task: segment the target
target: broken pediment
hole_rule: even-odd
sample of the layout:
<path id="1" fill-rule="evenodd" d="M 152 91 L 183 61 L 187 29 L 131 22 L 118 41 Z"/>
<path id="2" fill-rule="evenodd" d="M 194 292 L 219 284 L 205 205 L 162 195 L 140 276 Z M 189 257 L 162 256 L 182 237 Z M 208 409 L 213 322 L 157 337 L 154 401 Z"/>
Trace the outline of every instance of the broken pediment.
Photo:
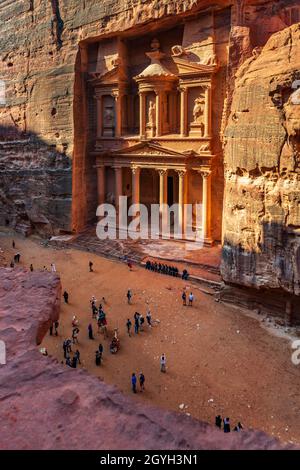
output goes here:
<path id="1" fill-rule="evenodd" d="M 217 72 L 218 67 L 215 61 L 215 59 L 213 56 L 207 64 L 192 62 L 184 58 L 177 56 L 173 56 L 173 59 L 178 69 L 178 73 L 179 77 L 187 75 L 191 75 L 210 74 Z"/>

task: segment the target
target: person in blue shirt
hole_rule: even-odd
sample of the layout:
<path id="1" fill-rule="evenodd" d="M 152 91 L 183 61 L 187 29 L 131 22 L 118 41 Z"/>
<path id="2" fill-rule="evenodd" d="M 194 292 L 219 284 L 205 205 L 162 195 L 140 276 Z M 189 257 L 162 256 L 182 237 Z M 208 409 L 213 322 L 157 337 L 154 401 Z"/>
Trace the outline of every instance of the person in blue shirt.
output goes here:
<path id="1" fill-rule="evenodd" d="M 132 387 L 132 389 L 133 393 L 137 393 L 136 389 L 137 379 L 135 373 L 132 373 L 131 381 Z"/>

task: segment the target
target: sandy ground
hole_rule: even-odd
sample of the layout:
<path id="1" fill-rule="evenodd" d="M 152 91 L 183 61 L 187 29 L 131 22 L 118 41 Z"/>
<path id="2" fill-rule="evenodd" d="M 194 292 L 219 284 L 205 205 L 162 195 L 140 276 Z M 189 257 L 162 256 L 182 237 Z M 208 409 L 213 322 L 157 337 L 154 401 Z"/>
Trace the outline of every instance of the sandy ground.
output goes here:
<path id="1" fill-rule="evenodd" d="M 300 366 L 293 365 L 291 358 L 292 351 L 290 341 L 274 336 L 263 328 L 258 320 L 245 315 L 237 309 L 215 302 L 213 298 L 203 293 L 194 285 L 136 267 L 130 273 L 126 265 L 84 252 L 73 250 L 62 251 L 44 247 L 36 240 L 15 237 L 16 251 L 11 248 L 12 236 L 2 233 L 0 244 L 9 258 L 18 250 L 21 254 L 21 265 L 28 267 L 32 262 L 35 270 L 54 262 L 62 280 L 62 285 L 70 294 L 69 306 L 62 302 L 59 337 L 45 337 L 43 344 L 60 362 L 63 358 L 62 341 L 72 333 L 71 321 L 74 313 L 80 320 L 79 349 L 81 353 L 82 366 L 100 378 L 132 396 L 134 400 L 143 400 L 162 407 L 190 414 L 199 419 L 213 423 L 216 414 L 230 417 L 233 426 L 239 420 L 246 427 L 261 429 L 285 442 L 300 443 L 300 417 L 299 406 Z M 115 356 L 108 351 L 109 342 L 97 333 L 94 341 L 88 339 L 87 326 L 91 321 L 91 312 L 89 301 L 93 294 L 99 300 L 104 296 L 106 300 L 104 307 L 108 321 L 108 329 L 111 337 L 114 328 L 118 326 L 121 342 L 121 349 Z M 151 329 L 147 328 L 137 336 L 128 337 L 125 325 L 127 318 L 133 319 L 134 311 L 146 314 L 148 304 L 153 318 L 161 320 L 159 324 Z M 144 372 L 146 379 L 146 391 L 133 395 L 130 386 L 131 372 Z M 196 302 L 192 308 L 182 306 L 181 295 L 183 287 L 193 291 Z M 100 367 L 95 366 L 94 353 L 100 341 L 104 346 L 104 360 Z M 160 373 L 159 356 L 164 352 L 167 357 L 167 374 Z M 126 292 L 129 287 L 133 293 L 133 305 L 127 305 Z M 88 267 L 89 259 L 94 262 L 94 272 L 90 273 Z M 95 334 L 97 330 L 95 319 L 93 320 Z M 185 405 L 183 410 L 179 409 L 181 404 Z"/>

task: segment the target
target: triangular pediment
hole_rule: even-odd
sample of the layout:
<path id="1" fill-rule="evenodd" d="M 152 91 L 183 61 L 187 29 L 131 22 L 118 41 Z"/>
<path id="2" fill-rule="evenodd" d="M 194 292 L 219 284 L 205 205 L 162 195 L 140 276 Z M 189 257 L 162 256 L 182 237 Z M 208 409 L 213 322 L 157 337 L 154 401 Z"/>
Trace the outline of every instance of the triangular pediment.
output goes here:
<path id="1" fill-rule="evenodd" d="M 210 74 L 214 73 L 217 69 L 217 64 L 207 65 L 195 62 L 188 61 L 188 60 L 176 57 L 173 57 L 173 59 L 178 68 L 178 74 L 181 75 L 185 75 L 185 74 L 189 75 L 193 74 L 197 75 L 204 74 Z"/>
<path id="2" fill-rule="evenodd" d="M 154 156 L 161 157 L 163 156 L 168 157 L 173 157 L 175 156 L 182 157 L 183 154 L 162 146 L 156 143 L 148 142 L 141 142 L 130 147 L 113 152 L 114 155 L 123 156 L 121 155 L 127 156 L 131 155 L 132 156 L 136 155 L 139 156 L 151 156 L 156 157 Z"/>
<path id="3" fill-rule="evenodd" d="M 96 82 L 102 85 L 112 85 L 117 84 L 120 79 L 120 74 L 119 67 L 117 66 L 112 69 L 104 73 L 95 72 L 89 73 L 90 78 L 90 82 Z"/>

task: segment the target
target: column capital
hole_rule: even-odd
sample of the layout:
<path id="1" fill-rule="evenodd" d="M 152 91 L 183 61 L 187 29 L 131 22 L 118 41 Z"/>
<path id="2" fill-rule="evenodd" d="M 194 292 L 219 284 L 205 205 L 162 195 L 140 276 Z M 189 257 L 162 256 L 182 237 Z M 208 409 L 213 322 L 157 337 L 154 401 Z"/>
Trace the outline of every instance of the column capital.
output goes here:
<path id="1" fill-rule="evenodd" d="M 161 175 L 165 175 L 167 173 L 168 169 L 166 168 L 156 168 L 156 169 L 159 173 Z"/>
<path id="2" fill-rule="evenodd" d="M 184 176 L 186 173 L 186 169 L 175 169 L 175 170 L 179 177 L 184 177 Z"/>
<path id="3" fill-rule="evenodd" d="M 133 175 L 138 174 L 136 173 L 140 172 L 141 168 L 137 166 L 131 166 L 131 170 Z"/>
<path id="4" fill-rule="evenodd" d="M 180 93 L 184 93 L 187 92 L 188 87 L 183 85 L 179 85 L 177 89 Z"/>
<path id="5" fill-rule="evenodd" d="M 207 169 L 203 170 L 205 169 L 201 170 L 201 169 L 197 171 L 201 174 L 202 178 L 208 178 L 211 174 L 211 170 L 208 169 L 206 170 Z"/>

